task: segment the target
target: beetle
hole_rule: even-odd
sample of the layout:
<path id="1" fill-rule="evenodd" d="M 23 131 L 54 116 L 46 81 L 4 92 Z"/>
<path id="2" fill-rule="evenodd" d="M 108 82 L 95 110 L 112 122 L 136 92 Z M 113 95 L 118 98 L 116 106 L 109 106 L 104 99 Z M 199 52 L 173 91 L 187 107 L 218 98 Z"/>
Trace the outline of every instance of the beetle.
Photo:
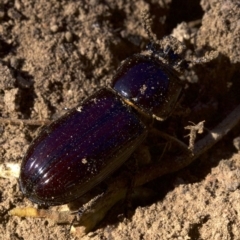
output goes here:
<path id="1" fill-rule="evenodd" d="M 22 161 L 19 182 L 23 194 L 32 201 L 41 205 L 59 205 L 72 202 L 95 187 L 120 167 L 143 141 L 147 137 L 149 119 L 165 120 L 172 112 L 181 95 L 183 86 L 176 71 L 171 63 L 180 65 L 178 56 L 169 48 L 164 50 L 153 42 L 147 50 L 132 56 L 123 61 L 113 77 L 110 87 L 102 88 L 85 100 L 78 106 L 74 108 L 42 130 L 39 135 L 30 145 Z M 172 61 L 166 61 L 167 57 Z"/>

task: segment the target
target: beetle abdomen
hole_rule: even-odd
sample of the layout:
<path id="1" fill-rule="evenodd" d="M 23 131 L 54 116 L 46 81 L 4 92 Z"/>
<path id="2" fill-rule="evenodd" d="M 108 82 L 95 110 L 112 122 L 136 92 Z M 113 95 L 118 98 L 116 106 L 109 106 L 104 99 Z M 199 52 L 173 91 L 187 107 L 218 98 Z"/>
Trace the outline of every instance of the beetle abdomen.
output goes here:
<path id="1" fill-rule="evenodd" d="M 101 89 L 95 94 L 83 102 L 79 107 L 75 108 L 43 130 L 30 146 L 25 156 L 21 167 L 20 184 L 23 193 L 27 195 L 29 199 L 39 204 L 56 205 L 70 202 L 81 196 L 103 180 L 119 167 L 128 159 L 131 154 L 144 139 L 146 135 L 147 131 L 145 126 L 133 112 L 115 93 L 108 89 Z"/>

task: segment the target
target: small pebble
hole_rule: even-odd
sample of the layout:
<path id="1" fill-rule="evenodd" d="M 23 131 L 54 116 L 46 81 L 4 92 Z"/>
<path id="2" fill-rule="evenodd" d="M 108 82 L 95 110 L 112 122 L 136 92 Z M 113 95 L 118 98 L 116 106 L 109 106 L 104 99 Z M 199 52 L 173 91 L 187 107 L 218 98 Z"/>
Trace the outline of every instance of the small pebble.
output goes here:
<path id="1" fill-rule="evenodd" d="M 17 10 L 20 10 L 21 8 L 21 2 L 19 0 L 15 0 L 15 1 L 14 5 Z"/>
<path id="2" fill-rule="evenodd" d="M 50 30 L 54 33 L 58 31 L 59 28 L 58 25 L 54 24 L 55 25 L 50 26 Z"/>
<path id="3" fill-rule="evenodd" d="M 14 69 L 18 69 L 18 68 L 20 64 L 20 63 L 19 59 L 18 59 L 14 57 L 13 56 L 10 60 L 10 63 L 11 67 L 16 68 Z"/>
<path id="4" fill-rule="evenodd" d="M 233 144 L 235 148 L 239 151 L 240 149 L 240 137 L 236 137 L 233 141 Z"/>
<path id="5" fill-rule="evenodd" d="M 14 88 L 16 89 L 6 90 L 4 92 L 4 102 L 9 112 L 14 112 L 19 109 L 19 101 L 17 101 L 17 99 L 19 94 L 19 90 L 18 88 Z"/>
<path id="6" fill-rule="evenodd" d="M 73 37 L 72 33 L 68 31 L 68 32 L 65 33 L 65 38 L 67 42 L 72 42 Z"/>
<path id="7" fill-rule="evenodd" d="M 5 14 L 6 13 L 2 10 L 0 10 L 0 20 L 4 18 Z"/>

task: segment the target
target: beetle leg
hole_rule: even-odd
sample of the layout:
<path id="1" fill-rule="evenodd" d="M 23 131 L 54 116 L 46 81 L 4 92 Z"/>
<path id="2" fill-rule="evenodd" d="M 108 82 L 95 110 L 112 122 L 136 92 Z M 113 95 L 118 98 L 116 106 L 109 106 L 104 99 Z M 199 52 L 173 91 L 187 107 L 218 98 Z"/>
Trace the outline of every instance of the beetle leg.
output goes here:
<path id="1" fill-rule="evenodd" d="M 168 141 L 172 142 L 178 145 L 184 152 L 188 154 L 192 154 L 192 152 L 186 144 L 174 137 L 169 135 L 170 134 L 165 133 L 154 128 L 153 127 L 150 131 L 150 134 L 153 134 L 159 137 L 161 137 Z"/>

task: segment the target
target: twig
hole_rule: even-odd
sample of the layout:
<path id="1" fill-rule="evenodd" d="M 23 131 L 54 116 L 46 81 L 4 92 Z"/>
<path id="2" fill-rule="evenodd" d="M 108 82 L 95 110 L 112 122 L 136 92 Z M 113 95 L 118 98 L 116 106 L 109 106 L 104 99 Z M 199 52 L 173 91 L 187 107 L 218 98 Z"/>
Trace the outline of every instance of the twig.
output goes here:
<path id="1" fill-rule="evenodd" d="M 204 126 L 205 121 L 202 121 L 197 124 L 195 124 L 191 122 L 189 122 L 193 124 L 194 125 L 187 126 L 183 129 L 190 130 L 190 133 L 186 136 L 189 136 L 189 150 L 193 152 L 196 138 L 197 137 L 197 133 L 200 134 L 204 133 L 203 132 Z"/>
<path id="2" fill-rule="evenodd" d="M 34 125 L 39 126 L 43 125 L 47 125 L 51 123 L 53 121 L 49 120 L 39 120 L 23 119 L 18 119 L 4 118 L 0 118 L 0 123 L 9 124 L 19 124 Z"/>

